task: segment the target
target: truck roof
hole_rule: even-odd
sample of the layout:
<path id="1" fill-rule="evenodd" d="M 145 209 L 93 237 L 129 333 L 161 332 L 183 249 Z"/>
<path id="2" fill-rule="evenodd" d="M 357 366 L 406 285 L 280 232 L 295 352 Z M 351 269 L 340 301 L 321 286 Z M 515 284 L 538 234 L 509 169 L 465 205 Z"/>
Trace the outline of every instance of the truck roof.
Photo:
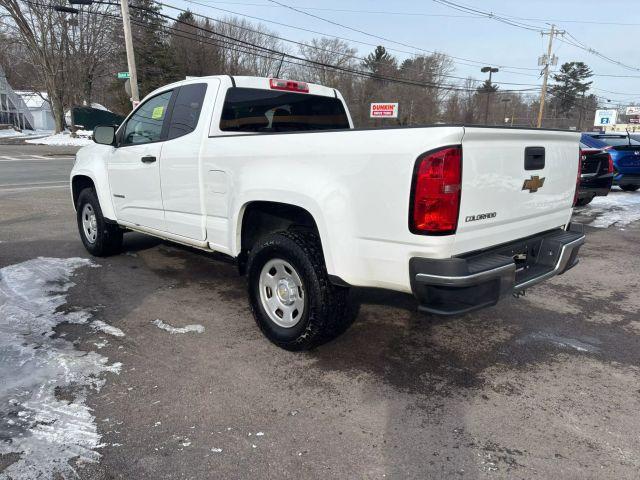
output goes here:
<path id="1" fill-rule="evenodd" d="M 161 87 L 150 93 L 150 95 L 169 88 L 187 84 L 196 83 L 212 79 L 219 79 L 223 81 L 230 79 L 234 87 L 251 88 L 268 90 L 272 89 L 270 83 L 271 79 L 275 79 L 276 77 L 237 76 L 233 75 L 211 75 L 213 76 L 193 77 L 189 77 L 184 80 L 178 81 Z M 338 98 L 338 92 L 333 88 L 317 84 L 307 82 L 303 82 L 308 86 L 308 92 L 300 92 L 298 93 Z"/>

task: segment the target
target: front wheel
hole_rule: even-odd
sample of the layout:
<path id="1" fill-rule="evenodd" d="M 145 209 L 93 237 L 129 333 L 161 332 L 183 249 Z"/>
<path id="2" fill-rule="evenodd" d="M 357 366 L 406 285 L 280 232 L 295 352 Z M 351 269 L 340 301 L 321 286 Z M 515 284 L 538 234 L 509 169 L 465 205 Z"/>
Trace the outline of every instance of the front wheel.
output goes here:
<path id="1" fill-rule="evenodd" d="M 122 246 L 123 234 L 122 230 L 117 225 L 106 222 L 103 216 L 97 196 L 94 190 L 90 188 L 86 188 L 79 193 L 77 204 L 77 222 L 80 235 L 83 243 L 87 251 L 93 255 L 101 257 L 115 254 L 119 252 Z"/>
<path id="2" fill-rule="evenodd" d="M 639 189 L 640 187 L 640 185 L 620 185 L 620 188 L 624 191 L 633 192 Z"/>
<path id="3" fill-rule="evenodd" d="M 247 264 L 249 298 L 252 311 L 257 324 L 268 339 L 282 348 L 294 351 L 310 349 L 335 336 L 347 320 L 347 301 L 348 289 L 334 285 L 329 280 L 319 239 L 314 232 L 288 230 L 264 236 L 251 250 Z"/>

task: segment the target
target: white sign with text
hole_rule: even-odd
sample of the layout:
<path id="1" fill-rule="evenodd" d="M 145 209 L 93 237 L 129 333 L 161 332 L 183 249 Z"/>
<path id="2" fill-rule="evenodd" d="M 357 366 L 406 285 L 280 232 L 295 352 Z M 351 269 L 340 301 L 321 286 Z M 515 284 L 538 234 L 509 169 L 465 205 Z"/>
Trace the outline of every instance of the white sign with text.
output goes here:
<path id="1" fill-rule="evenodd" d="M 370 118 L 398 118 L 398 103 L 371 103 L 370 110 Z"/>

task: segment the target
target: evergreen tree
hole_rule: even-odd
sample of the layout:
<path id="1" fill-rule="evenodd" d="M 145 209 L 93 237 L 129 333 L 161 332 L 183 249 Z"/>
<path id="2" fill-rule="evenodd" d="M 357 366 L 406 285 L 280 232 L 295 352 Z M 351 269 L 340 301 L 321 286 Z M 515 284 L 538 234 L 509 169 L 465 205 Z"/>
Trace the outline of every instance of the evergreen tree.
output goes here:
<path id="1" fill-rule="evenodd" d="M 383 46 L 377 46 L 374 51 L 364 58 L 363 67 L 367 70 L 376 75 L 385 76 L 393 75 L 397 71 L 398 65 L 397 59 L 389 53 L 386 50 Z"/>
<path id="2" fill-rule="evenodd" d="M 157 88 L 179 79 L 178 73 L 173 62 L 168 36 L 165 30 L 166 20 L 159 15 L 160 7 L 152 0 L 133 0 L 130 5 L 134 48 L 136 56 L 139 89 L 141 98 Z"/>
<path id="3" fill-rule="evenodd" d="M 553 75 L 553 79 L 556 84 L 551 85 L 549 91 L 554 98 L 552 102 L 562 114 L 567 114 L 576 106 L 581 107 L 581 103 L 593 82 L 587 81 L 593 74 L 590 68 L 584 62 L 567 62 L 562 65 L 558 74 Z"/>
<path id="4" fill-rule="evenodd" d="M 499 88 L 497 84 L 493 84 L 487 79 L 486 79 L 481 86 L 477 88 L 477 92 L 481 94 L 484 94 L 495 93 L 498 89 Z"/>

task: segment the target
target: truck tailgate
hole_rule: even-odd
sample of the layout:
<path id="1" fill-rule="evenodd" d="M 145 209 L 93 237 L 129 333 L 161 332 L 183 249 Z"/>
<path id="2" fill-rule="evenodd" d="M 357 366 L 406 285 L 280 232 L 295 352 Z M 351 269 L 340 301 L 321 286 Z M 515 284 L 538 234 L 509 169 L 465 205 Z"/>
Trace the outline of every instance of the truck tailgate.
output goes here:
<path id="1" fill-rule="evenodd" d="M 576 185 L 579 155 L 579 133 L 541 130 L 467 127 L 462 142 L 463 161 L 461 199 L 458 225 L 453 254 L 456 255 L 482 249 L 511 241 L 565 225 L 570 219 Z"/>

